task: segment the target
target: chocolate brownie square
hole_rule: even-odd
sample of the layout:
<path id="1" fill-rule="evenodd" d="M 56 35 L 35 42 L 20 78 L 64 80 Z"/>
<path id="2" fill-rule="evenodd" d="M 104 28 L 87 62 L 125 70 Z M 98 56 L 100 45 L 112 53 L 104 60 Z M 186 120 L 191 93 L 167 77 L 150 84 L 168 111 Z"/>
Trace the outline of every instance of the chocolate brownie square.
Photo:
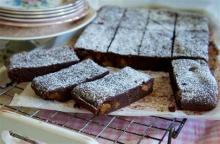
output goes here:
<path id="1" fill-rule="evenodd" d="M 73 50 L 66 46 L 64 47 L 58 47 L 47 49 L 40 48 L 32 50 L 33 51 L 28 52 L 24 52 L 16 54 L 11 57 L 10 57 L 8 66 L 8 73 L 9 77 L 12 81 L 19 82 L 25 82 L 30 81 L 34 78 L 38 76 L 44 75 L 49 73 L 57 71 L 63 68 L 65 68 L 78 62 L 80 58 L 78 58 Z"/>
<path id="2" fill-rule="evenodd" d="M 103 56 L 103 53 L 107 53 L 108 48 L 113 40 L 116 29 L 116 28 L 109 27 L 102 25 L 94 24 L 90 24 L 83 32 L 78 39 L 74 47 L 77 54 L 81 59 L 91 58 L 97 62 L 100 63 L 102 63 L 105 56 Z"/>
<path id="3" fill-rule="evenodd" d="M 175 24 L 175 13 L 169 12 L 162 10 L 151 10 L 149 16 L 149 21 L 147 27 L 147 28 L 144 34 L 141 46 L 138 53 L 140 61 L 142 61 L 142 63 L 138 64 L 141 66 L 138 66 L 146 69 L 167 71 L 169 70 L 172 53 L 172 46 L 173 40 L 174 34 L 173 36 Z M 147 61 L 144 64 L 143 61 Z"/>
<path id="4" fill-rule="evenodd" d="M 172 63 L 173 70 L 171 73 L 171 78 L 172 84 L 175 94 L 176 101 L 179 107 L 184 110 L 203 111 L 210 110 L 216 107 L 216 106 L 218 102 L 218 86 L 217 82 L 211 72 L 207 63 L 203 60 L 177 59 L 179 60 L 173 60 Z"/>
<path id="5" fill-rule="evenodd" d="M 207 61 L 208 61 L 208 53 L 209 37 L 209 33 L 208 22 L 207 18 L 204 17 L 199 15 L 193 14 L 179 14 L 177 17 L 176 28 L 175 33 L 175 37 L 172 56 L 174 59 L 177 58 L 182 58 L 199 59 L 203 59 Z"/>
<path id="6" fill-rule="evenodd" d="M 72 96 L 76 103 L 77 104 L 82 107 L 87 109 L 92 112 L 96 115 L 102 115 L 126 106 L 146 96 L 152 92 L 153 86 L 153 79 L 148 75 L 144 73 L 140 72 L 137 71 L 129 67 L 126 67 L 121 70 L 112 74 L 110 74 L 106 76 L 101 79 L 91 82 L 86 83 L 79 85 L 72 90 Z"/>
<path id="7" fill-rule="evenodd" d="M 70 99 L 70 94 L 72 89 L 76 86 L 82 83 L 98 79 L 108 74 L 108 70 L 96 64 L 96 63 L 89 59 L 88 59 L 79 63 L 66 68 L 54 73 L 52 73 L 42 76 L 37 77 L 33 79 L 31 87 L 32 87 L 36 94 L 44 99 L 52 100 L 65 101 Z"/>
<path id="8" fill-rule="evenodd" d="M 139 8 L 140 9 L 126 9 L 125 13 L 121 20 L 120 27 L 125 28 L 132 30 L 139 30 L 144 31 L 146 27 L 148 19 L 148 14 L 149 14 L 147 9 L 143 9 Z"/>
<path id="9" fill-rule="evenodd" d="M 121 19 L 124 14 L 125 10 L 125 8 L 123 8 L 115 6 L 105 6 L 101 8 L 98 12 L 97 18 L 92 22 L 92 23 L 108 26 L 115 28 L 117 28 L 119 25 Z"/>

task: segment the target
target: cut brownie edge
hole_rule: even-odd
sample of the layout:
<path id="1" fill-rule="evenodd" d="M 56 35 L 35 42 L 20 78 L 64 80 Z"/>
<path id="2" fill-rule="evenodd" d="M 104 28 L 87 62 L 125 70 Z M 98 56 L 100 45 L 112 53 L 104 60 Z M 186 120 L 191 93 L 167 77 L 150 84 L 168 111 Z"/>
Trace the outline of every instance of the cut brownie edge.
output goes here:
<path id="1" fill-rule="evenodd" d="M 153 57 L 149 57 L 130 55 L 121 55 L 109 52 L 110 53 L 102 53 L 89 50 L 79 49 L 81 48 L 76 48 L 75 51 L 79 57 L 81 59 L 85 59 L 90 58 L 92 59 L 99 64 L 103 66 L 107 66 L 121 68 L 128 66 L 129 66 L 136 69 L 144 70 L 148 70 L 163 71 L 167 72 L 170 70 L 171 64 L 171 58 L 167 57 L 161 58 Z"/>

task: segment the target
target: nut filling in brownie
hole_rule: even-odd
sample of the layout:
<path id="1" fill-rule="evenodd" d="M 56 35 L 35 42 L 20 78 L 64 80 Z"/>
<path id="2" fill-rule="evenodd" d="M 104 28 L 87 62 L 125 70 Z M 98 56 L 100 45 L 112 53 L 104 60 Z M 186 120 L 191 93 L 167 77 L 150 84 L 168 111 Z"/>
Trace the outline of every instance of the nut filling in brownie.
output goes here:
<path id="1" fill-rule="evenodd" d="M 9 60 L 8 69 L 8 74 L 11 80 L 17 82 L 25 82 L 30 81 L 34 78 L 42 75 L 57 71 L 63 68 L 65 68 L 78 62 L 79 60 L 80 59 L 76 56 L 75 52 L 68 47 L 54 47 L 56 48 L 44 49 L 40 48 L 33 50 L 29 52 L 24 52 L 13 55 Z"/>
<path id="2" fill-rule="evenodd" d="M 178 60 L 173 60 L 172 63 L 173 68 L 173 72 L 171 72 L 171 79 L 172 83 L 175 93 L 176 100 L 179 107 L 185 110 L 189 110 L 204 111 L 213 109 L 217 105 L 218 99 L 218 87 L 217 82 L 211 72 L 209 68 L 207 63 L 203 60 L 194 60 L 184 59 L 180 59 Z"/>
<path id="3" fill-rule="evenodd" d="M 72 96 L 76 103 L 77 104 L 82 107 L 87 109 L 92 112 L 96 115 L 102 115 L 126 106 L 144 97 L 152 92 L 153 86 L 153 79 L 148 75 L 144 73 L 140 72 L 137 71 L 129 67 L 126 67 L 121 70 L 112 74 L 110 74 L 98 80 L 82 84 L 79 85 L 72 90 Z"/>
<path id="4" fill-rule="evenodd" d="M 63 101 L 70 99 L 70 94 L 72 89 L 79 84 L 82 83 L 94 80 L 101 78 L 107 74 L 109 73 L 107 69 L 100 66 L 95 63 L 91 60 L 88 59 L 64 69 L 61 70 L 57 72 L 48 74 L 43 76 L 41 76 L 34 78 L 31 85 L 34 90 L 36 94 L 45 99 Z"/>

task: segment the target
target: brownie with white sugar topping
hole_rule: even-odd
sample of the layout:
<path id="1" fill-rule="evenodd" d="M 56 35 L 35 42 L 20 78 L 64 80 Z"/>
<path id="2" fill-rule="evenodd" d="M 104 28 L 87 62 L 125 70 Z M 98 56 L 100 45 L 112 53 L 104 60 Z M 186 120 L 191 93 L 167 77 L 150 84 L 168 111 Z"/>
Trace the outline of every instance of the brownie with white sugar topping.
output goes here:
<path id="1" fill-rule="evenodd" d="M 146 96 L 152 92 L 153 86 L 153 78 L 145 73 L 139 72 L 129 67 L 126 67 L 121 70 L 112 74 L 110 74 L 98 80 L 82 84 L 79 85 L 72 90 L 72 96 L 78 106 L 85 108 L 92 112 L 96 115 L 102 115 L 126 106 Z"/>
<path id="2" fill-rule="evenodd" d="M 175 95 L 176 101 L 179 107 L 184 110 L 203 111 L 210 110 L 216 107 L 216 106 L 218 102 L 218 87 L 217 82 L 211 72 L 207 63 L 203 60 L 177 59 L 179 60 L 173 60 L 172 63 L 173 70 L 171 73 L 171 79 L 174 91 L 175 91 Z"/>
<path id="3" fill-rule="evenodd" d="M 173 32 L 174 34 L 175 20 L 176 16 L 175 13 L 166 11 L 164 10 L 151 10 L 149 14 L 149 19 L 147 27 L 144 34 L 141 46 L 140 46 L 138 55 L 140 58 L 138 59 L 143 59 L 140 61 L 147 61 L 147 63 L 141 65 L 140 67 L 144 67 L 153 70 L 159 70 L 168 71 L 169 66 L 170 68 L 170 63 L 172 54 L 172 50 L 173 36 L 174 38 Z M 153 65 L 151 64 L 154 63 Z"/>
<path id="4" fill-rule="evenodd" d="M 182 58 L 199 59 L 203 59 L 207 61 L 208 61 L 208 54 L 209 38 L 209 34 L 208 21 L 206 17 L 194 14 L 180 14 L 178 15 L 177 16 L 177 20 L 176 24 L 175 37 L 172 56 L 174 59 L 177 58 Z"/>
<path id="5" fill-rule="evenodd" d="M 126 10 L 124 15 L 121 20 L 120 27 L 125 28 L 132 30 L 140 30 L 144 31 L 148 20 L 148 14 L 149 14 L 147 9 L 140 8 L 138 9 L 132 9 Z"/>
<path id="6" fill-rule="evenodd" d="M 39 48 L 33 50 L 28 52 L 24 52 L 16 54 L 11 57 L 10 57 L 8 66 L 8 73 L 9 77 L 12 81 L 19 82 L 25 82 L 30 81 L 35 77 L 43 75 L 60 70 L 60 69 L 65 68 L 78 62 L 79 60 L 74 51 L 74 50 L 66 46 L 62 47 L 56 47 L 47 49 Z"/>
<path id="7" fill-rule="evenodd" d="M 110 27 L 108 27 L 101 25 L 94 24 L 90 24 L 83 32 L 80 36 L 75 45 L 75 48 L 80 49 L 88 50 L 92 51 L 101 52 L 107 52 L 107 50 L 114 36 L 115 29 Z"/>
<path id="8" fill-rule="evenodd" d="M 139 30 L 133 30 L 125 28 L 119 27 L 114 39 L 111 44 L 108 50 L 108 54 L 105 58 L 105 59 L 109 59 L 104 61 L 104 66 L 106 61 L 109 62 L 111 66 L 121 67 L 125 67 L 127 65 L 134 67 L 137 65 L 133 62 L 135 62 L 133 59 L 138 55 L 138 51 L 141 44 L 143 33 L 143 31 Z M 107 64 L 109 65 L 108 62 Z"/>
<path id="9" fill-rule="evenodd" d="M 101 8 L 98 12 L 98 14 L 96 18 L 92 23 L 93 23 L 97 24 L 111 27 L 116 28 L 118 27 L 121 19 L 125 11 L 125 8 L 118 7 L 114 6 L 105 6 Z"/>
<path id="10" fill-rule="evenodd" d="M 201 15 L 197 13 L 184 12 L 181 12 L 177 13 L 176 29 L 177 31 L 184 30 L 197 30 L 207 32 L 209 31 L 209 27 L 208 24 L 209 22 L 207 17 L 203 15 Z"/>
<path id="11" fill-rule="evenodd" d="M 149 18 L 148 22 L 147 29 L 154 30 L 160 30 L 169 31 L 173 32 L 175 24 L 176 17 L 176 13 L 175 12 L 167 11 L 169 10 L 157 9 L 153 9 L 151 10 L 150 10 L 149 14 Z"/>
<path id="12" fill-rule="evenodd" d="M 66 68 L 54 73 L 52 73 L 34 78 L 31 86 L 37 95 L 45 99 L 52 100 L 65 101 L 70 99 L 70 94 L 72 89 L 79 84 L 101 78 L 109 73 L 107 69 L 100 66 L 91 60 L 87 59 L 79 63 Z"/>
<path id="13" fill-rule="evenodd" d="M 109 27 L 102 25 L 94 24 L 90 24 L 83 32 L 80 36 L 76 43 L 75 43 L 74 47 L 77 54 L 81 59 L 91 58 L 96 61 L 96 62 L 101 63 L 105 57 L 104 58 L 103 53 L 107 53 L 108 48 L 110 45 L 114 37 L 114 34 L 116 30 L 116 28 Z"/>

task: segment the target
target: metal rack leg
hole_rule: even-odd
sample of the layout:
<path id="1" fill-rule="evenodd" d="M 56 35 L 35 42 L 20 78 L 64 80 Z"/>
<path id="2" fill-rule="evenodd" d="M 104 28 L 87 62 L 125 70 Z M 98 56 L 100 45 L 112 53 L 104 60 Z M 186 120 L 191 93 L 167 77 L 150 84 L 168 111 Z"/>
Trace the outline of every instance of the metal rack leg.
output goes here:
<path id="1" fill-rule="evenodd" d="M 168 138 L 168 142 L 166 143 L 171 144 L 173 132 L 175 131 L 174 127 L 172 127 L 169 129 Z"/>

